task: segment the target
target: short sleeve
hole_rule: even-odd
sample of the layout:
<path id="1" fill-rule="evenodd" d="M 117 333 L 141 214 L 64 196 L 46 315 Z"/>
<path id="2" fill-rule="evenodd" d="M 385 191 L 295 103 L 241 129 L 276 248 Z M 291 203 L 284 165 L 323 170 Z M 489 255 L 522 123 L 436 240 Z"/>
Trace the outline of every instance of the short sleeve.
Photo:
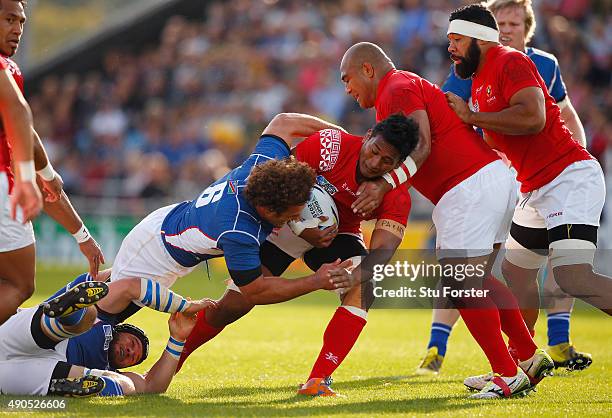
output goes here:
<path id="1" fill-rule="evenodd" d="M 229 273 L 236 285 L 243 286 L 250 283 L 259 277 L 262 273 L 261 263 L 259 255 L 260 250 L 258 242 L 252 237 L 240 232 L 228 232 L 221 236 L 217 244 L 219 248 L 223 250 L 226 263 Z"/>
<path id="2" fill-rule="evenodd" d="M 272 159 L 281 159 L 286 158 L 290 156 L 290 149 L 286 142 L 281 138 L 277 136 L 273 135 L 264 135 L 260 137 L 260 138 L 252 154 L 257 154 L 262 155 L 268 157 Z"/>
<path id="3" fill-rule="evenodd" d="M 512 96 L 522 89 L 530 87 L 541 87 L 538 81 L 537 71 L 532 61 L 521 54 L 514 54 L 503 63 L 501 73 L 498 77 L 502 77 L 500 85 L 502 94 L 506 101 L 510 102 Z"/>
<path id="4" fill-rule="evenodd" d="M 385 219 L 395 221 L 403 225 L 407 225 L 408 218 L 411 208 L 411 200 L 407 185 L 403 183 L 403 185 L 390 191 L 385 195 L 381 204 L 374 212 L 372 218 L 378 220 Z"/>
<path id="5" fill-rule="evenodd" d="M 471 79 L 462 79 L 457 76 L 454 70 L 454 64 L 452 64 L 450 70 L 449 74 L 441 89 L 444 92 L 451 92 L 462 98 L 463 100 L 467 102 L 471 96 L 471 86 L 472 84 Z"/>

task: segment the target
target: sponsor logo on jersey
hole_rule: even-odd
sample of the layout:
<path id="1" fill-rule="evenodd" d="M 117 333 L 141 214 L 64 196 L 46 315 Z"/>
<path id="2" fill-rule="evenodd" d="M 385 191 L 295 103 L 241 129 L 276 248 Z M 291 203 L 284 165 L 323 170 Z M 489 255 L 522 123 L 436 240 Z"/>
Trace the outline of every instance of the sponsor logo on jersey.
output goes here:
<path id="1" fill-rule="evenodd" d="M 329 171 L 335 166 L 340 152 L 340 131 L 332 129 L 327 129 L 320 131 L 320 146 L 321 159 L 319 163 L 319 169 L 322 171 Z"/>
<path id="2" fill-rule="evenodd" d="M 238 181 L 230 181 L 228 182 L 228 186 L 227 193 L 230 194 L 236 194 L 237 192 Z"/>
<path id="3" fill-rule="evenodd" d="M 316 183 L 324 189 L 328 194 L 332 196 L 336 193 L 337 193 L 338 189 L 323 176 L 319 174 L 316 178 Z"/>
<path id="4" fill-rule="evenodd" d="M 112 326 L 107 324 L 103 324 L 103 330 L 105 338 L 105 340 L 103 350 L 107 351 L 109 347 L 113 337 L 112 334 Z"/>
<path id="5" fill-rule="evenodd" d="M 547 219 L 553 218 L 558 216 L 562 216 L 563 215 L 563 211 L 559 211 L 559 212 L 550 213 L 547 217 Z"/>

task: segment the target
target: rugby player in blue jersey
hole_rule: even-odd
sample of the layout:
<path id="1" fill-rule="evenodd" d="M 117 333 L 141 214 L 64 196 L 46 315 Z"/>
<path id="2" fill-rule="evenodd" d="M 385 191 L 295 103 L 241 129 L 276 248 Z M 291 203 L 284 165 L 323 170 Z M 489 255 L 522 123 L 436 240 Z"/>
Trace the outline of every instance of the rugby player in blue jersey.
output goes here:
<path id="1" fill-rule="evenodd" d="M 0 327 L 0 393 L 17 395 L 114 396 L 164 392 L 173 378 L 184 343 L 196 322 L 195 313 L 215 304 L 209 300 L 189 301 L 151 279 L 132 278 L 109 284 L 93 280 L 89 274 L 82 274 L 39 306 L 21 310 Z M 153 309 L 171 314 L 169 321 L 170 338 L 163 354 L 145 375 L 118 370 L 142 363 L 148 355 L 149 342 L 143 330 L 129 324 L 118 324 L 114 316 L 99 316 L 94 304 L 105 299 L 109 308 L 119 311 L 125 309 L 134 299 Z M 105 281 L 110 275 L 110 271 L 100 273 L 98 278 Z"/>
<path id="2" fill-rule="evenodd" d="M 123 242 L 114 262 L 111 277 L 112 282 L 135 277 L 145 277 L 170 288 L 177 279 L 193 271 L 198 264 L 215 257 L 224 257 L 230 276 L 250 303 L 258 305 L 282 302 L 319 289 L 334 290 L 351 286 L 350 277 L 344 268 L 350 266 L 350 261 L 325 264 L 312 275 L 298 279 L 288 280 L 281 277 L 263 277 L 259 248 L 274 228 L 283 226 L 287 221 L 298 219 L 315 181 L 315 172 L 309 166 L 290 157 L 290 144 L 323 129 L 343 129 L 315 117 L 299 114 L 286 113 L 275 116 L 265 129 L 254 150 L 242 164 L 211 185 L 193 200 L 164 207 L 153 212 L 132 229 Z M 134 313 L 143 303 L 136 301 L 118 317 L 120 321 Z M 97 306 L 105 312 L 116 314 L 104 299 Z"/>
<path id="3" fill-rule="evenodd" d="M 566 126 L 572 133 L 573 138 L 584 147 L 586 143 L 583 125 L 572 105 L 562 78 L 558 62 L 554 55 L 532 47 L 527 46 L 534 34 L 536 25 L 534 12 L 530 0 L 490 0 L 486 6 L 494 13 L 500 32 L 500 43 L 523 52 L 533 61 L 546 84 L 549 92 L 559 107 Z M 566 367 L 572 370 L 580 370 L 589 366 L 592 361 L 590 354 L 577 351 L 571 342 L 569 336 L 569 321 L 574 302 L 574 298 L 565 294 L 552 277 L 547 277 L 544 284 L 545 293 L 552 304 L 547 307 L 548 321 L 548 352 L 554 360 L 556 367 Z M 446 352 L 448 339 L 452 328 L 459 318 L 459 313 L 453 309 L 434 309 L 430 338 L 427 349 L 427 353 L 416 371 L 420 374 L 438 374 Z M 537 302 L 529 302 L 529 294 L 538 297 L 537 284 L 533 276 L 520 281 L 524 283 L 525 289 L 512 289 L 517 293 L 526 322 L 532 333 L 538 316 L 538 309 L 525 309 L 529 306 L 538 306 Z M 443 91 L 456 94 L 471 105 L 471 92 L 472 80 L 458 77 L 452 64 L 448 77 L 442 87 Z M 505 276 L 513 274 L 507 268 L 503 271 Z M 548 244 L 542 244 L 544 248 L 548 248 Z M 548 270 L 548 275 L 552 276 L 552 271 Z"/>

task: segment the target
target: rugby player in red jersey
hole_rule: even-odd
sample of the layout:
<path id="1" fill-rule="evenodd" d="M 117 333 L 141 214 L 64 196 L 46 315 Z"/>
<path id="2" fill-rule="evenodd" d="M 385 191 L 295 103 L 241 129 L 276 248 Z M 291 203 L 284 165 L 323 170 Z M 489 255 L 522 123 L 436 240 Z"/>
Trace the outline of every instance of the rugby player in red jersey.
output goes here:
<path id="1" fill-rule="evenodd" d="M 502 271 L 519 299 L 527 325 L 533 330 L 539 311 L 537 272 L 550 260 L 555 279 L 564 292 L 579 298 L 609 314 L 612 314 L 612 279 L 593 271 L 593 266 L 599 222 L 605 198 L 605 185 L 602 171 L 597 161 L 580 145 L 575 141 L 560 116 L 560 110 L 549 93 L 533 62 L 524 54 L 499 44 L 497 23 L 491 12 L 483 6 L 474 4 L 457 9 L 450 14 L 448 32 L 449 50 L 458 76 L 465 78 L 472 77 L 472 91 L 473 111 L 457 96 L 447 92 L 448 104 L 464 122 L 482 128 L 486 139 L 492 146 L 505 154 L 517 172 L 517 179 L 521 185 L 522 200 L 515 210 Z"/>
<path id="2" fill-rule="evenodd" d="M 419 144 L 399 168 L 378 181 L 362 187 L 360 199 L 354 210 L 367 211 L 376 206 L 382 193 L 407 181 L 435 205 L 432 216 L 436 229 L 436 243 L 437 257 L 442 265 L 457 266 L 492 266 L 499 246 L 506 239 L 516 198 L 513 175 L 496 154 L 482 140 L 471 127 L 460 120 L 449 107 L 443 92 L 436 86 L 416 74 L 398 70 L 381 48 L 371 43 L 363 42 L 351 46 L 344 55 L 340 66 L 341 78 L 345 85 L 346 93 L 352 96 L 362 108 L 376 107 L 376 120 L 382 120 L 390 114 L 401 112 L 419 123 Z M 479 399 L 507 397 L 523 393 L 543 378 L 553 366 L 551 358 L 534 343 L 511 292 L 506 286 L 488 274 L 466 284 L 490 290 L 487 297 L 452 298 L 471 333 L 486 355 L 496 376 L 491 385 L 472 397 Z M 517 343 L 520 358 L 519 369 L 510 355 L 502 335 L 502 330 Z M 446 280 L 445 285 L 458 286 L 460 281 Z M 367 188 L 376 188 L 375 199 L 364 197 L 373 195 Z"/>
<path id="3" fill-rule="evenodd" d="M 11 218 L 9 200 L 4 201 L 12 189 L 14 175 L 11 169 L 11 149 L 9 143 L 18 138 L 7 139 L 7 134 L 15 135 L 14 125 L 6 124 L 0 131 L 0 211 L 3 227 L 0 237 L 0 324 L 13 314 L 21 303 L 30 297 L 34 291 L 35 259 L 34 233 L 30 222 L 20 223 Z M 90 271 L 93 276 L 97 275 L 100 263 L 104 263 L 104 258 L 100 248 L 92 237 L 62 190 L 63 183 L 60 176 L 55 172 L 50 164 L 39 137 L 29 122 L 30 143 L 34 145 L 33 156 L 34 164 L 45 197 L 44 206 L 45 212 L 59 223 L 75 237 L 83 254 L 87 257 L 90 265 Z M 0 65 L 8 71 L 23 94 L 23 77 L 19 68 L 9 57 L 16 53 L 26 19 L 24 8 L 24 1 L 14 0 L 0 0 Z M 18 148 L 13 152 L 16 162 L 29 165 L 29 171 L 33 171 Z M 11 200 L 18 199 L 22 184 L 17 184 L 15 196 Z M 19 183 L 23 182 L 23 171 L 20 175 Z M 31 218 L 30 214 L 26 213 L 24 220 Z M 34 174 L 29 176 L 34 180 Z"/>
<path id="4" fill-rule="evenodd" d="M 410 197 L 406 188 L 398 188 L 386 194 L 381 205 L 366 218 L 356 214 L 351 209 L 360 183 L 368 179 L 375 179 L 397 167 L 414 148 L 418 139 L 418 127 L 413 121 L 401 115 L 394 115 L 378 124 L 363 138 L 335 129 L 326 129 L 311 135 L 292 150 L 299 161 L 307 162 L 318 174 L 317 182 L 333 197 L 339 212 L 339 225 L 323 229 L 313 228 L 298 230 L 299 224 L 292 228 L 299 236 L 286 227 L 271 235 L 261 248 L 260 257 L 270 276 L 280 275 L 297 258 L 302 257 L 308 266 L 316 271 L 318 266 L 329 261 L 353 259 L 354 266 L 361 262 L 361 268 L 352 270 L 357 283 L 366 282 L 374 264 L 384 264 L 389 260 L 402 240 L 410 208 Z M 341 303 L 328 325 L 323 338 L 323 346 L 307 381 L 300 389 L 300 394 L 332 396 L 336 394 L 329 387 L 331 374 L 342 362 L 354 344 L 366 323 L 367 312 L 373 300 L 365 297 L 373 293 L 358 284 L 341 296 Z M 208 308 L 199 315 L 198 323 L 186 343 L 179 366 L 198 347 L 214 337 L 226 326 L 248 313 L 254 307 L 241 294 L 236 286 L 231 284 L 215 307 Z M 365 248 L 359 223 L 364 219 L 377 219 L 371 238 L 369 251 Z"/>

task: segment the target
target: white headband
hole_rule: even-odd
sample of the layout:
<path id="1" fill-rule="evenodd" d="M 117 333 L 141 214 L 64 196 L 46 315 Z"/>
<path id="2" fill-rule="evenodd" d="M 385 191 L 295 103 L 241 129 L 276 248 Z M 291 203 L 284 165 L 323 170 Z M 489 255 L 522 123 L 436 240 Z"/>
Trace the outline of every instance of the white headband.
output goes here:
<path id="1" fill-rule="evenodd" d="M 485 41 L 495 42 L 499 42 L 499 32 L 495 29 L 476 23 L 464 20 L 457 19 L 450 21 L 448 29 L 447 35 L 453 33 L 467 36 Z"/>

